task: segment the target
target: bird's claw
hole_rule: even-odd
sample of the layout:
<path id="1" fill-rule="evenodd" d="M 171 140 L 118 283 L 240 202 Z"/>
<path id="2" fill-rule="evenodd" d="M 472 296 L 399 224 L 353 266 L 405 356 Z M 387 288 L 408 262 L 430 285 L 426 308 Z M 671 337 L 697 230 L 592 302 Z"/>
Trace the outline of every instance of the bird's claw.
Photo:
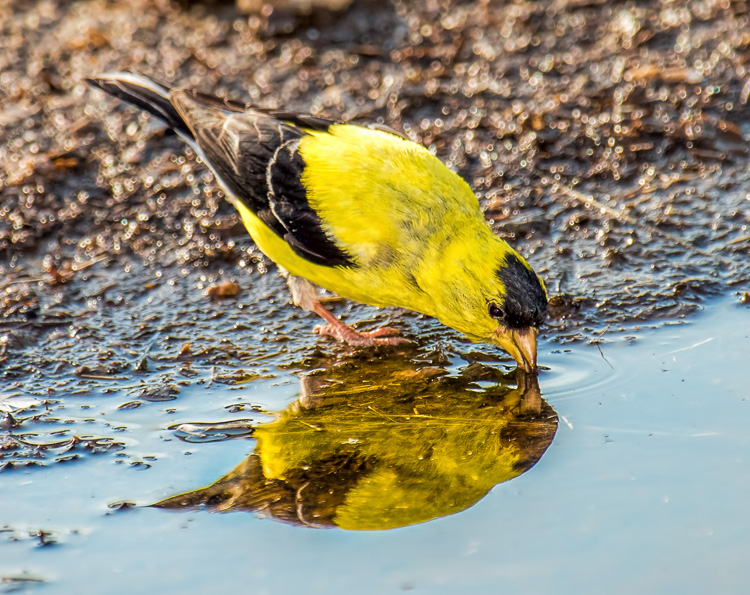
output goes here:
<path id="1" fill-rule="evenodd" d="M 399 329 L 392 327 L 381 327 L 371 331 L 364 331 L 357 333 L 361 335 L 372 338 L 387 337 L 392 337 L 401 335 Z"/>
<path id="2" fill-rule="evenodd" d="M 328 336 L 354 347 L 364 347 L 378 345 L 399 345 L 411 342 L 401 336 L 392 336 L 399 334 L 399 330 L 391 327 L 385 327 L 371 331 L 365 331 L 359 332 L 345 325 L 338 326 L 338 325 L 327 324 L 314 327 L 314 332 L 322 336 Z"/>
<path id="3" fill-rule="evenodd" d="M 398 329 L 391 327 L 382 327 L 371 331 L 365 331 L 358 333 L 360 335 L 370 339 L 379 345 L 389 345 L 393 346 L 398 345 L 410 344 L 413 342 L 401 336 Z"/>

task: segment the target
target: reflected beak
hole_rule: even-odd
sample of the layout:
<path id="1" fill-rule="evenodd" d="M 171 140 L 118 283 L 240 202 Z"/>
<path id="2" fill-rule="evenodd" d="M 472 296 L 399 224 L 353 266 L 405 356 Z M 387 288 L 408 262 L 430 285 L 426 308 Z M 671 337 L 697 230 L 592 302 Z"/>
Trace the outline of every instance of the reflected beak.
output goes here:
<path id="1" fill-rule="evenodd" d="M 502 333 L 498 333 L 498 342 L 502 348 L 506 350 L 516 361 L 519 367 L 529 373 L 537 374 L 537 329 L 533 328 L 526 328 L 524 329 L 504 329 Z"/>
<path id="2" fill-rule="evenodd" d="M 513 408 L 520 414 L 524 415 L 528 414 L 539 415 L 542 409 L 543 404 L 537 376 L 520 370 L 516 375 L 516 380 L 518 384 L 518 388 L 510 392 L 505 398 L 510 399 L 517 400 Z"/>

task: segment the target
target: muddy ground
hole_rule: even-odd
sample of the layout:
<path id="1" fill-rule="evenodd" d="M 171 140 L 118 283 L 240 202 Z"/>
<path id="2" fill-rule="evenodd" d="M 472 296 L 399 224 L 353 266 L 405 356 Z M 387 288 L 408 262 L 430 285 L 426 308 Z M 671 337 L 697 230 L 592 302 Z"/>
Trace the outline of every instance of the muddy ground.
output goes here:
<path id="1" fill-rule="evenodd" d="M 750 286 L 750 155 L 750 9 L 746 2 L 616 2 L 576 0 L 549 2 L 354 2 L 339 11 L 253 8 L 254 2 L 85 1 L 5 1 L 0 9 L 0 369 L 6 397 L 52 397 L 107 389 L 114 379 L 148 381 L 134 393 L 139 400 L 169 400 L 202 369 L 201 382 L 210 382 L 250 362 L 260 375 L 269 372 L 259 361 L 293 364 L 335 349 L 309 332 L 316 321 L 288 305 L 283 283 L 268 278 L 275 268 L 257 252 L 208 171 L 178 139 L 153 120 L 83 85 L 82 77 L 124 69 L 267 106 L 303 111 L 343 120 L 386 123 L 427 146 L 472 184 L 494 228 L 526 254 L 554 296 L 546 339 L 565 343 L 634 328 L 686 320 L 710 297 L 734 293 L 741 302 Z M 336 312 L 365 323 L 384 318 L 403 328 L 425 352 L 477 349 L 433 323 L 410 314 L 341 305 Z M 206 295 L 207 287 L 235 279 L 239 293 L 219 300 Z"/>

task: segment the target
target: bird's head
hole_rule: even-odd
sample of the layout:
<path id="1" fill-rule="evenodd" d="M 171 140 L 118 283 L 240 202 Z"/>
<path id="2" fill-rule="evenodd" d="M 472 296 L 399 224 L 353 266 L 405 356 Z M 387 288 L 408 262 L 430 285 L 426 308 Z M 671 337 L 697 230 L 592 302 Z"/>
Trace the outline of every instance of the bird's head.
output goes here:
<path id="1" fill-rule="evenodd" d="M 545 287 L 541 279 L 521 256 L 513 251 L 508 253 L 500 260 L 495 272 L 496 279 L 496 298 L 488 298 L 487 313 L 490 320 L 491 338 L 489 342 L 499 345 L 515 359 L 519 366 L 529 372 L 537 372 L 537 337 L 539 328 L 546 318 L 548 300 Z"/>
<path id="2" fill-rule="evenodd" d="M 494 236 L 481 252 L 446 261 L 443 275 L 449 275 L 451 280 L 445 283 L 441 311 L 438 317 L 443 323 L 464 333 L 474 340 L 497 345 L 510 354 L 521 368 L 529 372 L 537 372 L 537 334 L 547 314 L 547 294 L 543 282 L 523 258 L 505 242 Z"/>

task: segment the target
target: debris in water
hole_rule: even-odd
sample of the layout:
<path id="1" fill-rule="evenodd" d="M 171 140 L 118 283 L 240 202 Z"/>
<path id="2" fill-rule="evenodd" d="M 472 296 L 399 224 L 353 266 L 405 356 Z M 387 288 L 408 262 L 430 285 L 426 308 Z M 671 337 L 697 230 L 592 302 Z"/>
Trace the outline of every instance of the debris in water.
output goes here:
<path id="1" fill-rule="evenodd" d="M 206 291 L 206 296 L 213 298 L 228 298 L 237 296 L 240 292 L 241 288 L 239 284 L 233 280 L 210 286 Z"/>

